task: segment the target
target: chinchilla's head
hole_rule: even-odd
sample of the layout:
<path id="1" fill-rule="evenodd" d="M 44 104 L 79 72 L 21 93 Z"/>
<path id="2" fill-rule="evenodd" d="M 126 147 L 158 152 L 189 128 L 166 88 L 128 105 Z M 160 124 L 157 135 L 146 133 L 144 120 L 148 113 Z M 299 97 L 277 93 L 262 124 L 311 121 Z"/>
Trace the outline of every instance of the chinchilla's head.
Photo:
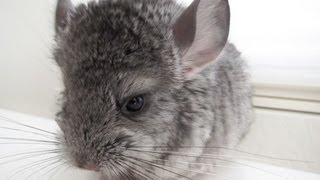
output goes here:
<path id="1" fill-rule="evenodd" d="M 204 66 L 217 57 L 223 48 L 227 40 L 229 24 L 229 9 L 227 0 L 195 0 L 186 10 L 171 0 L 104 0 L 74 7 L 69 0 L 59 0 L 56 12 L 56 45 L 54 53 L 54 57 L 62 72 L 65 87 L 62 107 L 56 118 L 62 132 L 60 139 L 64 150 L 64 155 L 74 164 L 80 167 L 99 171 L 108 176 L 120 179 L 111 167 L 122 164 L 124 174 L 130 166 L 137 167 L 132 161 L 144 160 L 151 162 L 155 159 L 162 158 L 160 154 L 150 154 L 137 151 L 143 147 L 168 146 L 188 139 L 181 139 L 182 132 L 188 138 L 188 131 L 192 128 L 180 121 L 179 91 L 187 80 L 196 75 Z M 149 166 L 147 162 L 143 166 Z"/>

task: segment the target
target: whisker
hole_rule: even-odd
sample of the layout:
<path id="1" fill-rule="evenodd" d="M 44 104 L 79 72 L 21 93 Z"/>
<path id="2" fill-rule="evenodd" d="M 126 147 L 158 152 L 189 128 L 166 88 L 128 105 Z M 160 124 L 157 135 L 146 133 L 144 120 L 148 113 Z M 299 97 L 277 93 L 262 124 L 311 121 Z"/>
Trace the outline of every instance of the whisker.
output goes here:
<path id="1" fill-rule="evenodd" d="M 0 137 L 0 140 L 7 140 L 20 141 L 35 142 L 49 143 L 54 144 L 60 144 L 60 142 L 56 141 L 40 140 L 36 139 L 20 138 L 3 137 Z"/>
<path id="2" fill-rule="evenodd" d="M 111 161 L 109 168 L 110 169 L 112 170 L 116 178 L 117 177 L 125 178 L 125 177 L 122 171 L 119 167 L 120 166 L 122 165 L 118 164 L 119 166 L 115 166 Z"/>
<path id="3" fill-rule="evenodd" d="M 121 161 L 128 169 L 128 174 L 129 172 L 134 179 L 135 179 L 139 177 L 139 176 L 143 178 L 147 178 L 142 176 L 144 175 L 142 174 L 145 174 L 136 168 L 126 163 L 128 160 L 124 161 L 126 160 L 120 159 L 122 160 L 118 160 Z M 122 158 L 124 158 L 123 156 Z M 149 178 L 151 178 L 150 176 Z"/>
<path id="4" fill-rule="evenodd" d="M 137 158 L 128 156 L 120 155 L 127 158 L 137 160 L 135 161 L 141 162 L 145 164 L 147 164 L 151 166 L 156 167 L 160 169 L 171 173 L 176 175 L 180 177 L 182 177 L 189 180 L 193 180 L 190 178 L 185 176 L 172 171 L 157 165 L 157 164 L 152 163 L 148 162 L 147 162 L 144 160 Z"/>
<path id="5" fill-rule="evenodd" d="M 45 153 L 46 154 L 57 153 L 61 152 L 62 149 L 57 149 L 51 150 L 52 149 L 48 150 L 34 151 L 23 152 L 25 153 L 19 153 L 8 155 L 6 155 L 2 157 L 0 157 L 0 161 L 2 159 L 6 159 L 19 156 L 34 154 L 37 155 Z"/>
<path id="6" fill-rule="evenodd" d="M 176 169 L 184 171 L 193 172 L 193 173 L 207 175 L 216 177 L 217 174 L 215 174 L 204 172 L 197 171 L 184 169 L 182 168 L 170 166 L 163 164 L 159 164 L 157 165 L 163 166 L 174 169 Z M 157 163 L 145 160 L 146 161 L 150 163 L 154 163 L 157 164 Z M 163 162 L 165 162 L 164 160 Z"/>
<path id="7" fill-rule="evenodd" d="M 149 178 L 154 179 L 148 175 L 150 175 L 154 177 L 160 178 L 158 177 L 150 170 L 135 163 L 122 156 L 122 158 L 125 158 L 126 160 L 126 161 L 122 159 L 121 162 L 127 166 L 129 170 L 132 169 L 133 169 L 137 172 L 141 174 L 143 174 Z M 127 163 L 125 162 L 128 162 L 139 167 L 140 168 L 145 170 L 148 172 L 143 172 Z"/>
<path id="8" fill-rule="evenodd" d="M 73 166 L 69 165 L 68 164 L 66 161 L 65 165 L 66 163 L 67 167 L 63 169 L 63 170 L 61 174 L 64 174 Z"/>
<path id="9" fill-rule="evenodd" d="M 195 157 L 200 157 L 200 156 L 204 158 L 211 157 L 218 157 L 231 158 L 235 158 L 249 160 L 253 160 L 263 162 L 270 162 L 264 159 L 251 157 L 245 156 L 226 155 L 218 154 L 200 154 L 200 155 L 188 152 L 169 151 L 149 151 L 141 150 L 139 151 L 154 153 L 164 153 L 173 154 L 178 153 L 183 155 L 187 155 Z M 134 150 L 136 150 L 135 148 Z"/>
<path id="10" fill-rule="evenodd" d="M 49 144 L 41 142 L 43 143 L 29 143 L 17 142 L 13 142 L 11 143 L 0 143 L 0 145 L 45 145 L 43 146 L 54 145 L 55 147 L 55 144 L 50 144 L 52 143 Z"/>
<path id="11" fill-rule="evenodd" d="M 122 161 L 122 163 L 126 165 L 130 170 L 131 171 L 139 176 L 148 180 L 148 179 L 152 179 L 150 180 L 154 179 L 152 178 L 144 173 L 145 172 L 142 172 L 136 168 L 134 168 L 134 167 L 129 165 L 126 163 L 124 162 L 126 161 Z M 134 175 L 133 177 L 135 177 Z"/>
<path id="12" fill-rule="evenodd" d="M 170 155 L 186 157 L 198 158 L 205 159 L 211 159 L 221 161 L 228 162 L 233 164 L 240 165 L 254 169 L 258 170 L 265 173 L 271 174 L 278 177 L 287 178 L 283 176 L 273 172 L 263 169 L 259 168 L 249 165 L 235 161 L 219 158 L 204 156 L 206 157 L 200 156 L 194 156 L 186 154 L 170 153 Z M 164 154 L 160 152 L 144 151 L 140 151 L 138 150 L 126 149 L 129 150 L 142 153 L 149 153 Z"/>
<path id="13" fill-rule="evenodd" d="M 136 162 L 129 160 L 131 159 L 126 159 L 127 162 L 129 162 L 134 165 L 140 168 L 145 170 L 150 174 L 153 176 L 154 176 L 159 179 L 161 180 L 162 178 L 154 173 L 153 171 L 145 167 L 144 167 L 141 165 L 137 163 L 134 163 Z M 124 162 L 126 161 L 121 161 L 128 166 L 130 168 L 135 168 L 131 166 L 126 163 Z"/>
<path id="14" fill-rule="evenodd" d="M 46 133 L 53 135 L 57 135 L 56 133 L 44 130 L 30 125 L 25 124 L 18 122 L 15 121 L 1 115 L 0 116 L 0 120 L 5 121 L 10 123 L 19 125 L 33 129 Z"/>
<path id="15" fill-rule="evenodd" d="M 117 162 L 118 166 L 114 166 L 114 164 L 112 163 L 114 168 L 117 170 L 122 178 L 127 179 L 128 177 L 128 180 L 133 178 L 131 177 L 122 170 L 123 166 L 123 165 L 118 163 Z"/>
<path id="16" fill-rule="evenodd" d="M 313 161 L 300 160 L 294 159 L 292 159 L 276 157 L 260 154 L 248 152 L 236 149 L 225 147 L 205 146 L 174 146 L 174 148 L 187 149 L 221 149 L 235 152 L 240 153 L 241 153 L 254 156 L 258 156 L 264 158 L 276 160 L 283 161 L 297 162 L 302 163 L 317 163 Z M 136 146 L 134 147 L 141 148 L 170 148 L 167 146 Z"/>
<path id="17" fill-rule="evenodd" d="M 61 162 L 62 159 L 58 159 L 61 161 L 58 161 L 59 164 L 50 169 L 42 175 L 44 176 L 49 175 L 48 180 L 49 180 L 55 176 L 63 166 L 66 162 L 67 161 Z M 50 172 L 52 172 L 51 176 L 50 174 L 49 176 Z"/>
<path id="18" fill-rule="evenodd" d="M 63 169 L 64 165 L 68 162 L 64 162 L 60 164 L 60 167 L 59 167 L 54 171 L 53 172 L 49 177 L 48 180 L 52 179 L 54 176 L 58 174 L 61 169 Z"/>
<path id="19" fill-rule="evenodd" d="M 12 162 L 17 162 L 22 160 L 29 159 L 35 156 L 30 156 L 28 157 L 27 157 L 23 159 L 16 159 L 12 161 L 8 162 L 6 162 L 6 164 L 10 164 Z"/>
<path id="20" fill-rule="evenodd" d="M 54 160 L 59 156 L 55 156 L 53 157 L 52 157 L 40 160 L 30 163 L 27 164 L 19 167 L 17 169 L 12 176 L 9 177 L 9 179 L 10 179 L 18 175 L 20 175 L 24 174 L 27 170 L 32 169 L 32 168 L 43 164 Z M 26 166 L 28 167 L 25 167 Z"/>
<path id="21" fill-rule="evenodd" d="M 173 161 L 176 163 L 184 164 L 189 165 L 187 164 L 194 165 L 201 165 L 211 167 L 215 167 L 230 168 L 242 169 L 245 167 L 236 166 L 232 166 L 220 165 L 214 164 L 198 163 L 184 162 L 182 161 Z M 160 159 L 153 159 L 157 161 L 161 161 L 170 162 L 170 160 Z"/>
<path id="22" fill-rule="evenodd" d="M 148 180 L 149 179 L 153 180 L 155 178 L 150 177 L 147 173 L 144 173 L 136 168 L 125 163 L 125 164 L 129 169 L 130 167 L 130 171 L 131 171 L 137 175 L 139 178 L 139 176 L 143 178 Z M 133 176 L 131 177 L 135 177 L 137 176 Z"/>
<path id="23" fill-rule="evenodd" d="M 24 130 L 13 128 L 6 127 L 2 126 L 0 126 L 0 129 L 4 129 L 18 132 L 23 132 L 31 134 L 39 135 L 43 137 L 49 138 L 53 138 L 55 137 L 51 136 L 35 132 Z"/>
<path id="24" fill-rule="evenodd" d="M 7 161 L 0 163 L 0 167 L 2 165 L 4 165 L 16 162 L 22 161 L 24 160 L 33 158 L 46 155 L 51 154 L 58 153 L 60 152 L 45 152 L 41 153 L 37 153 L 39 154 L 33 153 L 33 155 L 27 154 L 29 153 L 24 153 L 24 156 L 14 159 L 11 159 Z M 15 157 L 17 156 L 13 156 L 11 157 Z M 19 155 L 20 157 L 20 154 Z"/>
<path id="25" fill-rule="evenodd" d="M 60 159 L 59 159 L 55 161 L 48 164 L 48 165 L 42 167 L 42 168 L 35 170 L 37 171 L 31 172 L 33 173 L 29 175 L 26 179 L 28 179 L 35 175 L 35 174 L 39 173 L 43 170 L 56 164 L 57 163 L 58 163 L 62 160 Z"/>
<path id="26" fill-rule="evenodd" d="M 112 172 L 110 173 L 113 173 L 113 176 L 118 176 L 116 171 L 117 169 L 119 172 L 118 168 L 116 168 L 116 166 L 112 163 L 114 162 L 110 162 L 110 167 L 108 167 Z M 111 174 L 111 176 L 112 176 L 112 175 Z M 115 169 L 116 169 L 116 170 L 115 170 Z"/>

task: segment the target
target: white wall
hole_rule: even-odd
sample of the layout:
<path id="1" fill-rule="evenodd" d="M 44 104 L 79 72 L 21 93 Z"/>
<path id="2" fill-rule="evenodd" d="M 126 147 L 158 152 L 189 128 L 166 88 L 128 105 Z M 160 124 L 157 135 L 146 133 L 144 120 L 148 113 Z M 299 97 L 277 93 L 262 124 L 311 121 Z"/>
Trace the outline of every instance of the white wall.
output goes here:
<path id="1" fill-rule="evenodd" d="M 53 22 L 52 15 L 54 11 L 54 3 L 43 0 L 34 0 L 30 1 L 20 0 L 1 1 L 0 12 L 0 100 L 0 106 L 6 108 L 28 113 L 32 113 L 43 116 L 53 116 L 55 107 L 56 89 L 60 87 L 58 75 L 56 68 L 51 57 L 50 50 L 53 33 Z"/>
<path id="2" fill-rule="evenodd" d="M 240 0 L 230 0 L 232 11 L 232 19 L 230 40 L 238 46 L 253 67 L 253 81 L 258 82 L 264 82 L 296 84 L 320 85 L 320 21 L 319 0 Z M 55 100 L 60 87 L 59 74 L 54 62 L 51 57 L 50 49 L 53 36 L 53 17 L 55 5 L 55 0 L 33 0 L 33 2 L 22 0 L 1 1 L 0 12 L 0 106 L 1 107 L 52 117 L 56 109 Z M 187 4 L 192 0 L 182 0 Z M 76 0 L 76 2 L 82 2 L 87 0 Z"/>
<path id="3" fill-rule="evenodd" d="M 255 82 L 283 83 L 291 85 L 295 85 L 320 86 L 320 22 L 318 18 L 320 17 L 320 0 L 230 0 L 232 7 L 232 15 L 231 40 L 236 43 L 238 47 L 242 50 L 244 55 L 253 67 L 254 79 Z"/>

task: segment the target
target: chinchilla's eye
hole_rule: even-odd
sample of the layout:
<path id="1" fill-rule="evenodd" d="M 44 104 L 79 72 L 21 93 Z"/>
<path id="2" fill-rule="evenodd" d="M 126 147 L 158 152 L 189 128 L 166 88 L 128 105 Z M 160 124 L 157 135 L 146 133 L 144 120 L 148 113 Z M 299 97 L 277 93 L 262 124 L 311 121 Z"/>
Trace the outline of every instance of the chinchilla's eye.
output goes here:
<path id="1" fill-rule="evenodd" d="M 129 100 L 125 106 L 127 112 L 131 112 L 134 113 L 139 111 L 143 109 L 145 102 L 144 98 L 141 94 L 140 96 L 137 96 Z"/>

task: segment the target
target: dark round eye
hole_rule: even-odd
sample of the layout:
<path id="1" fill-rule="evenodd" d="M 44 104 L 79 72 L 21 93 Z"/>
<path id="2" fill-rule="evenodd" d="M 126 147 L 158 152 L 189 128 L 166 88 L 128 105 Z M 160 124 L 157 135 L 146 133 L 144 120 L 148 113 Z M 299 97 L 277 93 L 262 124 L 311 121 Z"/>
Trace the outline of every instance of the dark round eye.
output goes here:
<path id="1" fill-rule="evenodd" d="M 127 111 L 132 112 L 137 112 L 141 110 L 143 108 L 144 104 L 144 97 L 142 96 L 137 96 L 133 98 L 129 101 L 128 102 L 126 105 L 126 107 Z"/>

